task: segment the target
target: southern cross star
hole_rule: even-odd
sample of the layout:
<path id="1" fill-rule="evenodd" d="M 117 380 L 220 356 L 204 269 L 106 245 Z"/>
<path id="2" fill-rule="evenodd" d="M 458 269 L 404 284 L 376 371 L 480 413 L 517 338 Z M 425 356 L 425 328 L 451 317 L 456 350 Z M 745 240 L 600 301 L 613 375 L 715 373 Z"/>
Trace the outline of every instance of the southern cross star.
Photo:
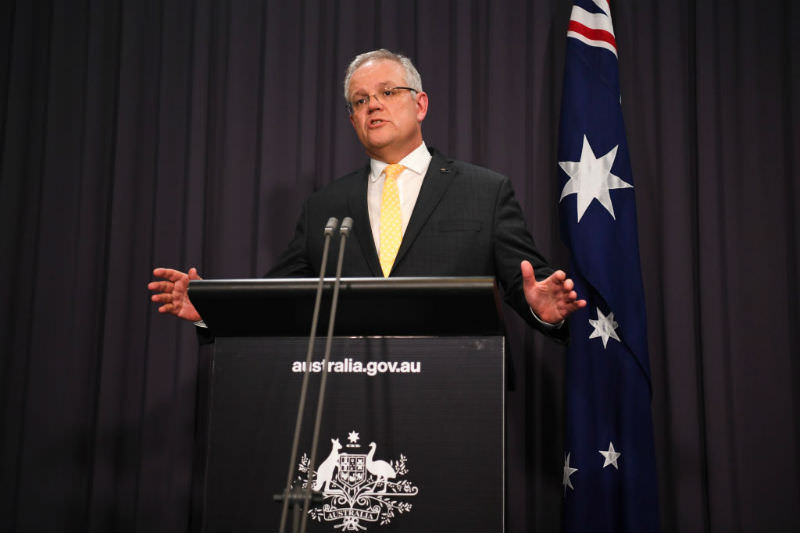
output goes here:
<path id="1" fill-rule="evenodd" d="M 604 468 L 610 465 L 614 466 L 617 470 L 619 469 L 617 461 L 621 454 L 614 449 L 613 442 L 610 442 L 609 449 L 605 451 L 601 450 L 598 450 L 599 453 L 604 456 L 605 460 L 603 467 Z"/>
<path id="2" fill-rule="evenodd" d="M 570 481 L 570 477 L 573 473 L 578 471 L 578 469 L 570 467 L 570 453 L 568 453 L 565 459 L 565 463 L 563 469 L 563 480 L 562 482 L 565 492 L 567 487 L 574 490 L 574 488 Z"/>
<path id="3" fill-rule="evenodd" d="M 589 323 L 594 327 L 594 331 L 589 336 L 590 339 L 600 337 L 602 341 L 605 349 L 606 349 L 609 338 L 612 338 L 621 343 L 621 341 L 615 330 L 619 325 L 614 319 L 614 313 L 610 312 L 608 316 L 605 316 L 599 308 L 596 307 L 598 319 L 596 320 L 589 319 Z"/>
<path id="4" fill-rule="evenodd" d="M 577 216 L 579 222 L 593 200 L 596 199 L 609 213 L 615 220 L 615 214 L 609 191 L 611 189 L 630 188 L 634 187 L 610 172 L 617 154 L 618 145 L 613 147 L 609 152 L 600 158 L 596 158 L 586 136 L 584 134 L 582 151 L 580 161 L 576 162 L 567 161 L 559 162 L 559 165 L 570 178 L 562 190 L 560 201 L 570 194 L 577 194 Z"/>

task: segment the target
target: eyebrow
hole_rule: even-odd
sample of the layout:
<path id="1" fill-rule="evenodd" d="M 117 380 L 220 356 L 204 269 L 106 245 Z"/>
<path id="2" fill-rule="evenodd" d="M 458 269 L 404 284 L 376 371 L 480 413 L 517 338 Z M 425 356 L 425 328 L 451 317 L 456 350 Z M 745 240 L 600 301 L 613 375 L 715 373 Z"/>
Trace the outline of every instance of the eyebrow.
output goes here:
<path id="1" fill-rule="evenodd" d="M 393 87 L 398 86 L 398 84 L 394 82 L 390 81 L 385 81 L 377 84 L 383 88 L 389 87 Z M 351 94 L 355 95 L 360 94 L 364 95 L 369 94 L 364 90 L 358 90 Z"/>

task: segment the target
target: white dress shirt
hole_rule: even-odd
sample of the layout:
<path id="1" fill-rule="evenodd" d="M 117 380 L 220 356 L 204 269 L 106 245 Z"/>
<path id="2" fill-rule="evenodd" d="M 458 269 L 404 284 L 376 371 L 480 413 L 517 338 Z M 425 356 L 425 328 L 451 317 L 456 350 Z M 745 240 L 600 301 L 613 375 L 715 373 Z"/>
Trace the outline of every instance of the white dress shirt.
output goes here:
<path id="1" fill-rule="evenodd" d="M 398 162 L 405 167 L 397 178 L 399 192 L 402 221 L 401 233 L 404 235 L 421 188 L 423 180 L 430 164 L 432 157 L 424 142 L 421 145 Z M 370 164 L 371 168 L 367 191 L 368 210 L 371 228 L 376 249 L 380 251 L 380 210 L 382 193 L 385 180 L 384 170 L 389 163 L 371 159 Z"/>

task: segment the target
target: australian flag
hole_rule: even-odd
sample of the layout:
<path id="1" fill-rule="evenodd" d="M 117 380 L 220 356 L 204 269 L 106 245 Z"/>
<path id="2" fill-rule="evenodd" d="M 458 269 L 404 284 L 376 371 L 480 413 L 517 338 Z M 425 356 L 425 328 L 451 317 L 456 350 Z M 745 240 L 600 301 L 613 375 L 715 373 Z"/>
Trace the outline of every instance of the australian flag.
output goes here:
<path id="1" fill-rule="evenodd" d="M 571 274 L 579 296 L 589 305 L 570 316 L 570 337 L 566 365 L 566 432 L 563 459 L 563 526 L 566 531 L 654 531 L 659 529 L 657 482 L 651 412 L 651 382 L 647 342 L 645 308 L 637 235 L 634 185 L 621 108 L 617 50 L 608 0 L 577 0 L 574 4 L 568 29 L 558 157 L 561 191 L 559 201 L 562 235 L 571 252 Z"/>

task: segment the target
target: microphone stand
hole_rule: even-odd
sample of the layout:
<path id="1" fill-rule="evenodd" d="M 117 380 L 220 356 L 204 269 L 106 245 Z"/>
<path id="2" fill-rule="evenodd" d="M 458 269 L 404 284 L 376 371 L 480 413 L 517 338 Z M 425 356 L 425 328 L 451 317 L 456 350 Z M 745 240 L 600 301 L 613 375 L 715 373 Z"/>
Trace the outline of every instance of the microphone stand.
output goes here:
<path id="1" fill-rule="evenodd" d="M 282 508 L 279 532 L 284 533 L 288 512 L 289 501 L 292 500 L 294 510 L 293 517 L 293 531 L 297 531 L 297 513 L 299 509 L 300 499 L 297 494 L 292 494 L 292 479 L 299 443 L 299 438 L 306 398 L 314 343 L 315 339 L 327 260 L 331 238 L 338 225 L 338 219 L 331 216 L 326 225 L 324 231 L 325 236 L 324 241 L 320 276 L 317 288 L 311 326 L 307 348 L 306 360 L 299 401 L 292 448 L 289 463 L 286 486 L 282 494 L 274 497 L 282 500 Z M 307 498 L 310 494 L 310 489 L 300 497 Z M 305 507 L 307 513 L 308 500 L 306 500 Z M 302 522 L 305 524 L 305 515 Z"/>
<path id="2" fill-rule="evenodd" d="M 339 293 L 342 267 L 346 242 L 354 221 L 349 217 L 344 217 L 340 229 L 341 238 L 334 285 L 324 357 L 316 417 L 315 422 L 309 468 L 309 472 L 313 470 L 318 443 L 324 400 L 333 333 Z M 306 487 L 300 533 L 305 533 L 308 512 L 311 495 L 311 488 L 310 484 Z"/>

